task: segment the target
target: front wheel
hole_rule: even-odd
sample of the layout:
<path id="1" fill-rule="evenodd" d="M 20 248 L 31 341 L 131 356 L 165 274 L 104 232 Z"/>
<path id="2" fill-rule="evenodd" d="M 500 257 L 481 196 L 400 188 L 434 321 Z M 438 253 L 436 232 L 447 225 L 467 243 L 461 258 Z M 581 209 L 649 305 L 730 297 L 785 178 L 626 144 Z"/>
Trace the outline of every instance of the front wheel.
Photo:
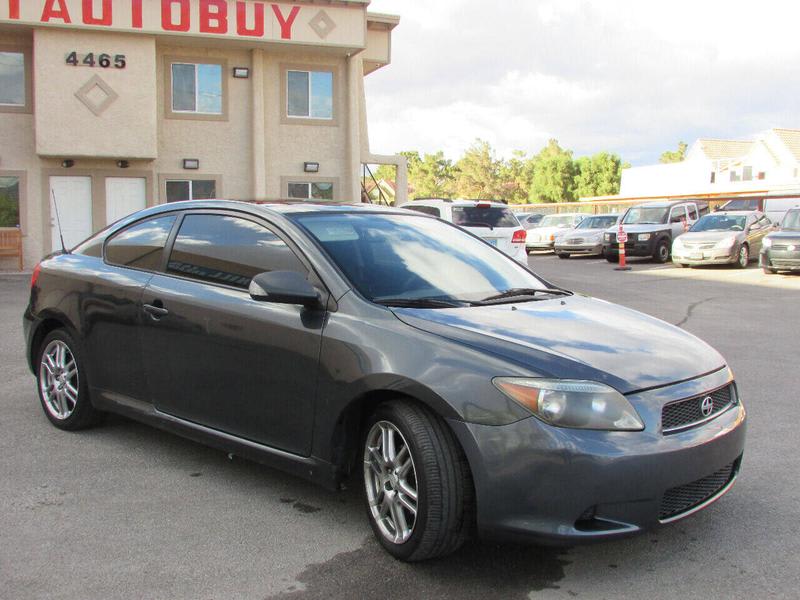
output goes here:
<path id="1" fill-rule="evenodd" d="M 777 270 L 776 269 L 764 266 L 763 268 L 763 272 L 766 274 L 776 274 L 777 272 Z"/>
<path id="2" fill-rule="evenodd" d="M 406 561 L 419 561 L 450 554 L 460 547 L 469 536 L 474 518 L 474 490 L 466 459 L 452 432 L 440 418 L 418 405 L 404 400 L 397 400 L 380 405 L 368 421 L 363 454 L 363 468 L 367 514 L 374 533 L 380 544 L 395 558 Z"/>
<path id="3" fill-rule="evenodd" d="M 561 259 L 568 259 L 570 258 L 570 254 L 566 253 L 558 253 L 558 258 Z"/>
<path id="4" fill-rule="evenodd" d="M 749 249 L 747 245 L 743 244 L 739 251 L 736 264 L 736 268 L 744 269 L 748 267 L 750 259 L 749 253 Z"/>
<path id="5" fill-rule="evenodd" d="M 662 240 L 657 243 L 653 256 L 653 260 L 661 264 L 665 263 L 669 260 L 670 256 L 670 248 L 669 244 L 667 240 Z"/>
<path id="6" fill-rule="evenodd" d="M 41 403 L 48 420 L 57 428 L 70 431 L 87 428 L 97 423 L 103 415 L 94 408 L 90 401 L 87 382 L 80 352 L 77 344 L 65 330 L 59 329 L 48 334 L 41 344 L 37 359 L 38 368 L 37 375 L 38 390 Z"/>

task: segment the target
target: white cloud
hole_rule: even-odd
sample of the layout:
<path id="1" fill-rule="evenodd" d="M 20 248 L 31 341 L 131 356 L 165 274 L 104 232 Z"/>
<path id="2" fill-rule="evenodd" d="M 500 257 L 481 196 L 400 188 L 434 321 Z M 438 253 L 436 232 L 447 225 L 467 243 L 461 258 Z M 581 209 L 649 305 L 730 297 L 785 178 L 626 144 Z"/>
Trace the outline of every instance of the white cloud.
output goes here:
<path id="1" fill-rule="evenodd" d="M 402 20 L 393 38 L 393 64 L 367 77 L 367 94 L 372 150 L 386 153 L 407 149 L 442 150 L 455 159 L 477 136 L 488 140 L 504 155 L 517 148 L 535 153 L 552 136 L 580 155 L 607 149 L 636 164 L 651 162 L 681 139 L 691 143 L 698 136 L 741 137 L 773 126 L 800 127 L 796 106 L 800 83 L 794 72 L 800 53 L 795 30 L 800 17 L 800 3 L 760 3 L 674 0 L 664 3 L 623 0 L 505 0 L 491 4 L 482 0 L 374 0 L 369 10 L 401 14 Z"/>

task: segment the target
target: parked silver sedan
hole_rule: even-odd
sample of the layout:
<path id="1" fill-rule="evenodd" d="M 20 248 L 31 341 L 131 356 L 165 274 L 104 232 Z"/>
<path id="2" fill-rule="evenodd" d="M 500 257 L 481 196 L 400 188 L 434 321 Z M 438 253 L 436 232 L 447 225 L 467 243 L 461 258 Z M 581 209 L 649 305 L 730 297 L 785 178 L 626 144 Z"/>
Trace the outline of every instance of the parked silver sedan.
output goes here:
<path id="1" fill-rule="evenodd" d="M 603 251 L 603 235 L 605 230 L 618 224 L 621 215 L 615 214 L 588 216 L 574 228 L 555 240 L 555 252 L 559 258 L 566 259 L 574 254 L 587 255 L 601 255 Z"/>
<path id="2" fill-rule="evenodd" d="M 674 240 L 672 248 L 672 259 L 674 264 L 681 267 L 715 264 L 730 264 L 740 268 L 746 268 L 750 261 L 757 258 L 762 245 L 763 238 L 773 230 L 773 224 L 764 213 L 757 211 L 719 211 L 704 216 L 695 223 L 688 232 Z"/>

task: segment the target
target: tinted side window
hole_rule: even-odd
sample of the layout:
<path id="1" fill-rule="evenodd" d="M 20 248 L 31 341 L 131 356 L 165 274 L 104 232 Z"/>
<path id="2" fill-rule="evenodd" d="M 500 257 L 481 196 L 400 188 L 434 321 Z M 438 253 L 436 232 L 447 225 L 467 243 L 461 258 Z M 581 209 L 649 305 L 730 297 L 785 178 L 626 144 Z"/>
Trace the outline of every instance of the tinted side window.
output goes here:
<path id="1" fill-rule="evenodd" d="M 168 261 L 167 272 L 202 281 L 227 285 L 247 290 L 253 276 L 263 272 L 279 270 L 297 271 L 305 274 L 307 270 L 287 245 L 276 235 L 261 225 L 243 218 L 221 215 L 187 215 L 183 220 Z"/>
<path id="2" fill-rule="evenodd" d="M 513 213 L 510 209 L 494 207 L 483 208 L 478 206 L 474 207 L 453 207 L 453 223 L 457 225 L 468 227 L 472 226 L 507 227 L 519 227 L 519 223 Z"/>
<path id="3" fill-rule="evenodd" d="M 689 211 L 689 218 L 692 220 L 697 220 L 698 216 L 697 209 L 695 205 L 689 205 L 688 209 Z"/>
<path id="4" fill-rule="evenodd" d="M 160 269 L 163 252 L 162 252 L 176 218 L 173 214 L 148 220 L 136 224 L 122 231 L 109 240 L 105 248 L 105 255 L 107 262 L 117 265 L 147 270 L 156 270 Z"/>
<path id="5" fill-rule="evenodd" d="M 441 216 L 440 210 L 438 208 L 434 207 L 418 205 L 419 206 L 409 206 L 403 207 L 412 210 L 422 213 L 437 217 Z"/>

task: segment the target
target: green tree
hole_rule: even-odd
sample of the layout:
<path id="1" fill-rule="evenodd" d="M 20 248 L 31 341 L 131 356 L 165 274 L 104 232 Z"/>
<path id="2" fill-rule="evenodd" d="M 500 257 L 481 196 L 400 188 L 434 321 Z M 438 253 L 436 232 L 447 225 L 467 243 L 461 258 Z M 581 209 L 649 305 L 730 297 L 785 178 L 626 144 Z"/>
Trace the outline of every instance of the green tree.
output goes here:
<path id="1" fill-rule="evenodd" d="M 573 194 L 576 199 L 594 196 L 604 196 L 618 194 L 620 189 L 622 162 L 619 156 L 606 152 L 601 152 L 589 157 L 581 157 L 575 161 L 574 190 Z"/>
<path id="2" fill-rule="evenodd" d="M 454 169 L 452 161 L 446 159 L 442 150 L 432 154 L 425 154 L 420 160 L 419 155 L 413 158 L 409 158 L 409 183 L 415 197 L 439 197 L 448 198 L 454 196 Z"/>
<path id="3" fill-rule="evenodd" d="M 503 196 L 509 203 L 518 204 L 524 204 L 528 202 L 533 181 L 534 173 L 534 160 L 530 158 L 522 151 L 514 151 L 510 159 L 501 163 L 500 168 L 500 174 L 501 184 L 503 188 Z"/>
<path id="4" fill-rule="evenodd" d="M 666 151 L 661 154 L 660 161 L 662 163 L 673 163 L 682 162 L 685 158 L 688 147 L 686 143 L 680 140 L 676 151 Z"/>
<path id="5" fill-rule="evenodd" d="M 488 142 L 477 139 L 455 165 L 455 190 L 458 197 L 474 199 L 503 199 L 503 188 L 501 176 L 501 170 L 502 162 L 497 159 L 493 150 Z"/>
<path id="6" fill-rule="evenodd" d="M 531 189 L 530 200 L 534 202 L 562 202 L 574 200 L 573 191 L 574 164 L 572 158 L 572 152 L 561 148 L 556 139 L 551 139 L 546 147 L 541 150 L 534 159 L 533 183 Z"/>

